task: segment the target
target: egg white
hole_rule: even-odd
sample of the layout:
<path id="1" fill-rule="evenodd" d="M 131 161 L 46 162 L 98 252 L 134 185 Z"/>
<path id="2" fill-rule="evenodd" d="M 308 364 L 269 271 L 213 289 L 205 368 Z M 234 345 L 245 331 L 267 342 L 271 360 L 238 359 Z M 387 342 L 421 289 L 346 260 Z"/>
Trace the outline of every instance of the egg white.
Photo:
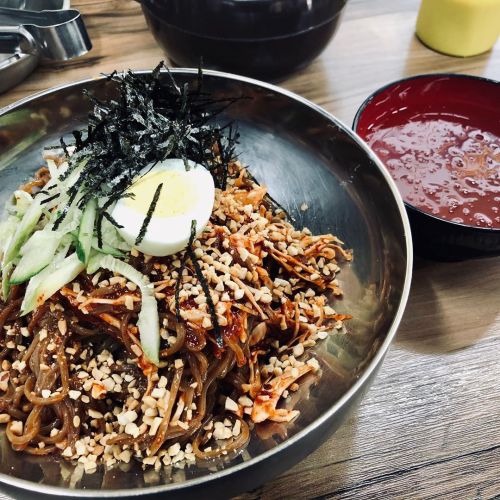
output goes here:
<path id="1" fill-rule="evenodd" d="M 134 193 L 134 185 L 142 181 L 142 194 L 147 191 L 147 199 L 140 199 L 140 206 L 133 200 L 122 198 L 117 202 L 112 211 L 113 218 L 123 227 L 118 229 L 120 234 L 127 243 L 146 254 L 154 256 L 162 256 L 173 255 L 186 247 L 190 238 L 192 220 L 196 221 L 196 237 L 200 235 L 207 224 L 213 209 L 215 194 L 214 182 L 210 173 L 202 166 L 190 161 L 188 171 L 182 159 L 169 159 L 157 164 L 153 167 L 149 166 L 145 168 L 127 191 L 127 193 Z M 158 178 L 163 182 L 163 187 L 157 204 L 147 228 L 145 235 L 141 242 L 137 245 L 135 243 L 145 219 L 148 209 L 158 185 Z M 166 197 L 170 191 L 173 199 L 182 201 L 168 213 L 161 213 L 168 202 Z M 169 181 L 168 175 L 173 175 L 182 182 L 176 183 L 174 178 Z M 155 174 L 155 181 L 149 178 L 145 174 Z M 164 171 L 166 178 L 161 178 Z M 175 174 L 170 174 L 166 172 L 178 172 Z M 160 206 L 163 200 L 164 207 Z"/>

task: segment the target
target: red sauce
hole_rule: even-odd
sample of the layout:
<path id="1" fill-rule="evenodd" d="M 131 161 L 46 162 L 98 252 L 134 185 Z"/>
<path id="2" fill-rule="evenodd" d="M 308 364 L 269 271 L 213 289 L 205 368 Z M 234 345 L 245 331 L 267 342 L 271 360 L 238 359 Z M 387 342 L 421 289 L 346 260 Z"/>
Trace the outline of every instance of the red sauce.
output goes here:
<path id="1" fill-rule="evenodd" d="M 450 221 L 487 228 L 500 228 L 500 137 L 492 133 L 461 122 L 459 117 L 445 118 L 423 113 L 417 116 L 413 115 L 410 122 L 379 128 L 367 134 L 366 140 L 389 170 L 406 202 L 426 212 Z"/>

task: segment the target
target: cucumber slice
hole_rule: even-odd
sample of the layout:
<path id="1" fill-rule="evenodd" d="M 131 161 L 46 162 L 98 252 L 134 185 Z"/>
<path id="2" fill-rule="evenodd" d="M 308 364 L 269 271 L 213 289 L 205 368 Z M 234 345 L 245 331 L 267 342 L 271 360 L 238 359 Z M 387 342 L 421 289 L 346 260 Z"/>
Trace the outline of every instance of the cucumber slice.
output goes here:
<path id="1" fill-rule="evenodd" d="M 103 244 L 101 248 L 98 247 L 98 241 L 96 237 L 95 236 L 92 240 L 92 249 L 93 249 L 103 254 L 109 254 L 115 257 L 122 258 L 125 256 L 125 253 L 118 249 L 114 247 L 103 242 Z"/>
<path id="2" fill-rule="evenodd" d="M 11 239 L 16 231 L 19 221 L 16 216 L 9 216 L 8 218 L 0 223 L 0 258 L 4 252 L 7 248 Z"/>
<path id="3" fill-rule="evenodd" d="M 2 266 L 4 266 L 16 258 L 20 249 L 24 243 L 31 235 L 42 214 L 42 209 L 39 203 L 33 202 L 24 215 L 6 249 L 3 257 Z"/>
<path id="4" fill-rule="evenodd" d="M 10 281 L 11 284 L 20 284 L 25 282 L 38 273 L 52 262 L 56 251 L 60 244 L 62 237 L 60 233 L 49 230 L 37 230 L 20 249 L 21 259 L 11 276 Z"/>
<path id="5" fill-rule="evenodd" d="M 158 366 L 159 364 L 160 339 L 159 326 L 159 320 L 157 304 L 154 294 L 153 285 L 149 285 L 145 287 L 150 293 L 146 293 L 144 288 L 141 288 L 142 302 L 137 324 L 140 335 L 140 342 L 144 353 L 151 362 Z"/>
<path id="6" fill-rule="evenodd" d="M 82 217 L 81 219 L 76 250 L 78 257 L 82 263 L 87 264 L 90 257 L 90 253 L 92 246 L 92 242 L 94 230 L 94 226 L 96 217 L 97 202 L 94 198 L 88 202 L 83 211 Z"/>
<path id="7" fill-rule="evenodd" d="M 3 301 L 7 301 L 10 291 L 10 283 L 9 279 L 11 271 L 14 266 L 13 262 L 11 262 L 2 268 L 2 291 Z"/>
<path id="8" fill-rule="evenodd" d="M 55 262 L 48 266 L 35 276 L 29 281 L 21 307 L 21 315 L 25 315 L 34 310 L 41 305 L 55 293 L 78 276 L 85 268 L 84 264 L 79 259 L 75 252 L 60 262 Z"/>
<path id="9" fill-rule="evenodd" d="M 24 216 L 29 207 L 33 202 L 33 197 L 28 193 L 24 191 L 20 190 L 16 190 L 13 195 L 12 199 L 12 203 L 7 206 L 8 212 L 14 214 L 20 219 Z"/>
<path id="10" fill-rule="evenodd" d="M 68 252 L 75 241 L 72 235 L 69 233 L 64 235 L 54 257 L 54 262 L 61 262 L 67 256 Z"/>
<path id="11" fill-rule="evenodd" d="M 144 353 L 150 361 L 156 365 L 159 364 L 160 337 L 159 318 L 156 300 L 154 294 L 154 289 L 148 278 L 129 264 L 114 258 L 110 255 L 95 254 L 90 260 L 86 271 L 91 274 L 102 268 L 120 274 L 135 284 L 140 288 L 142 299 L 141 309 L 138 320 L 137 325 L 139 329 L 141 345 Z"/>

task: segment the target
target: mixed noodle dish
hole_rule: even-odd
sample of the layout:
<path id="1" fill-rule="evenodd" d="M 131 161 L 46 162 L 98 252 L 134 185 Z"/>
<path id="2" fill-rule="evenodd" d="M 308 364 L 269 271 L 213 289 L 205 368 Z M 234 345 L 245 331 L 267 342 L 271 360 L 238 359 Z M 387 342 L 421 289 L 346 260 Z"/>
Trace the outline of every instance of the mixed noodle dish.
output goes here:
<path id="1" fill-rule="evenodd" d="M 294 227 L 285 211 L 238 159 L 238 134 L 232 124 L 221 125 L 216 117 L 237 99 L 216 99 L 203 90 L 203 74 L 191 85 L 181 85 L 159 67 L 150 74 L 111 74 L 117 95 L 103 102 L 91 95 L 92 109 L 87 128 L 73 133 L 73 138 L 43 151 L 44 164 L 31 179 L 13 193 L 0 229 L 2 293 L 0 304 L 0 420 L 12 449 L 34 455 L 58 456 L 83 464 L 86 472 L 134 460 L 155 468 L 234 455 L 244 450 L 255 428 L 266 423 L 287 423 L 299 418 L 295 395 L 306 378 L 320 380 L 321 366 L 310 348 L 335 331 L 342 331 L 349 316 L 335 311 L 335 302 L 342 293 L 336 278 L 342 264 L 351 260 L 351 254 L 333 234 L 314 235 L 306 228 Z"/>

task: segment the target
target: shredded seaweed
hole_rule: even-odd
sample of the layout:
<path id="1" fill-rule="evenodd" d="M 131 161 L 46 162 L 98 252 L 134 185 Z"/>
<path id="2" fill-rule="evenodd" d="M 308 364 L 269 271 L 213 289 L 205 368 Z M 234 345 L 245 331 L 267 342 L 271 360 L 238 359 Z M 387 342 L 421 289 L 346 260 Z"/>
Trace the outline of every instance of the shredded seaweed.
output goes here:
<path id="1" fill-rule="evenodd" d="M 119 229 L 123 228 L 124 226 L 118 223 L 112 216 L 109 212 L 103 211 L 102 214 L 102 216 L 108 220 L 112 225 Z"/>
<path id="2" fill-rule="evenodd" d="M 145 236 L 147 229 L 156 208 L 161 191 L 163 187 L 163 183 L 159 183 L 157 187 L 154 194 L 153 198 L 149 206 L 147 214 L 140 229 L 139 233 L 135 241 L 135 246 L 138 246 L 142 241 Z"/>
<path id="3" fill-rule="evenodd" d="M 99 207 L 96 227 L 100 230 L 105 210 L 122 197 L 135 178 L 143 173 L 145 167 L 170 158 L 181 158 L 187 164 L 188 160 L 202 165 L 210 171 L 217 187 L 224 188 L 227 181 L 227 165 L 234 157 L 234 150 L 239 136 L 232 125 L 217 123 L 214 119 L 229 106 L 243 97 L 218 98 L 203 90 L 203 77 L 201 69 L 192 84 L 176 82 L 174 76 L 162 62 L 150 73 L 114 72 L 107 77 L 115 84 L 116 97 L 105 101 L 99 100 L 96 96 L 85 92 L 93 105 L 87 130 L 73 132 L 75 152 L 68 156 L 68 144 L 61 138 L 61 146 L 68 157 L 68 167 L 60 179 L 65 179 L 80 166 L 78 178 L 68 191 L 69 198 L 68 207 L 62 208 L 60 218 L 53 227 L 58 227 L 67 214 L 69 206 L 75 201 L 79 208 L 83 208 L 91 197 L 96 197 L 106 202 Z M 102 235 L 98 234 L 98 240 L 102 245 Z"/>
<path id="4" fill-rule="evenodd" d="M 187 248 L 186 251 L 193 265 L 197 278 L 201 285 L 206 298 L 211 317 L 217 345 L 221 348 L 223 347 L 223 340 L 220 331 L 220 327 L 217 316 L 214 303 L 212 299 L 207 281 L 203 274 L 192 245 L 191 243 Z M 196 233 L 196 221 L 192 219 L 191 226 L 191 236 L 190 241 L 193 240 Z"/>
<path id="5" fill-rule="evenodd" d="M 180 293 L 182 282 L 184 268 L 185 270 L 186 262 L 187 252 L 185 252 L 181 260 L 181 264 L 178 272 L 178 276 L 176 281 L 175 294 L 175 305 L 176 319 L 178 322 L 181 320 L 180 307 Z M 194 237 L 191 237 L 188 246 L 192 245 L 192 240 L 194 240 Z"/>
<path id="6" fill-rule="evenodd" d="M 61 194 L 57 193 L 53 195 L 47 198 L 46 198 L 39 203 L 41 204 L 45 204 L 59 197 L 60 195 Z M 45 190 L 45 194 L 48 194 L 47 190 L 46 192 Z"/>
<path id="7" fill-rule="evenodd" d="M 215 306 L 213 302 L 207 282 L 203 274 L 195 253 L 193 249 L 193 245 L 196 235 L 196 221 L 192 219 L 191 226 L 191 231 L 189 241 L 185 252 L 182 257 L 175 288 L 175 310 L 177 322 L 181 320 L 180 293 L 183 277 L 183 272 L 185 268 L 187 259 L 189 256 L 195 271 L 195 273 L 201 285 L 206 298 L 211 317 L 217 345 L 221 348 L 223 347 L 223 341 L 218 320 L 216 313 Z"/>

